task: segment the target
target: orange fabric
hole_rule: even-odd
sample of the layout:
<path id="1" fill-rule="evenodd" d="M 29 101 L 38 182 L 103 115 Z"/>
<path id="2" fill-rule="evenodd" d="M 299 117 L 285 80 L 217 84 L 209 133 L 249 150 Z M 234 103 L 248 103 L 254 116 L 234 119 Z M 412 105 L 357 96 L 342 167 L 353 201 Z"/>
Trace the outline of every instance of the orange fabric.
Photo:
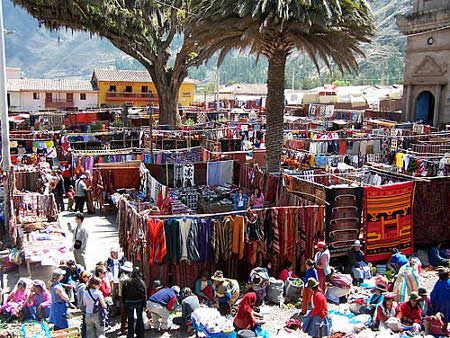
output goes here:
<path id="1" fill-rule="evenodd" d="M 244 217 L 239 215 L 233 220 L 232 221 L 232 230 L 233 238 L 232 253 L 238 255 L 238 258 L 241 259 L 244 257 L 244 232 L 245 228 L 244 223 Z"/>
<path id="2" fill-rule="evenodd" d="M 312 304 L 312 300 L 313 292 L 311 289 L 305 288 L 303 289 L 302 308 L 302 313 L 305 314 L 307 313 L 308 309 L 308 304 Z"/>
<path id="3" fill-rule="evenodd" d="M 167 253 L 165 233 L 164 230 L 164 225 L 163 221 L 159 220 L 154 221 L 153 219 L 148 219 L 148 236 L 149 258 L 149 264 L 158 263 L 162 263 L 163 260 Z"/>

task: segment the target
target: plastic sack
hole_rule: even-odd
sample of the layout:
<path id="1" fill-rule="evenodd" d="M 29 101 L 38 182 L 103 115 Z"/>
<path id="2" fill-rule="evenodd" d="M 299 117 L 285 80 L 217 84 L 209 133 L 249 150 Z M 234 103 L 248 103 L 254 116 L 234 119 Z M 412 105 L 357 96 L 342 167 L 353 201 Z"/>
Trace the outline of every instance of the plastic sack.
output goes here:
<path id="1" fill-rule="evenodd" d="M 266 300 L 273 303 L 280 305 L 284 302 L 284 295 L 283 297 L 284 289 L 284 282 L 281 280 L 270 277 L 269 282 L 269 284 L 267 288 Z"/>
<path id="2" fill-rule="evenodd" d="M 24 335 L 23 337 L 30 338 L 50 338 L 51 334 L 49 329 L 47 325 L 43 322 L 40 322 L 30 321 L 22 325 L 21 329 Z"/>
<path id="3" fill-rule="evenodd" d="M 264 329 L 259 326 L 257 326 L 254 331 L 257 337 L 260 338 L 270 338 L 270 335 L 268 331 Z"/>
<path id="4" fill-rule="evenodd" d="M 286 281 L 285 287 L 286 289 L 286 298 L 293 302 L 296 302 L 300 300 L 302 296 L 303 286 L 303 282 L 301 279 L 289 277 Z"/>

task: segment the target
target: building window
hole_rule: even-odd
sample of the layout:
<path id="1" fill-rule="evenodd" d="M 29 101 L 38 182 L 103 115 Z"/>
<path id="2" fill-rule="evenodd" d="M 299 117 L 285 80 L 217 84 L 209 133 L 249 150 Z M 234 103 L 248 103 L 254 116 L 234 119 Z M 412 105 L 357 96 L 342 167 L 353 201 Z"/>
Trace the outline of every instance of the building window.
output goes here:
<path id="1" fill-rule="evenodd" d="M 115 85 L 110 85 L 109 90 L 111 92 L 116 92 L 116 90 L 117 90 Z"/>
<path id="2" fill-rule="evenodd" d="M 80 100 L 86 100 L 86 93 L 80 93 Z"/>
<path id="3" fill-rule="evenodd" d="M 33 93 L 33 99 L 35 100 L 39 100 L 40 96 L 39 97 L 39 93 Z"/>
<path id="4" fill-rule="evenodd" d="M 10 107 L 11 105 L 11 100 L 10 93 L 7 93 L 7 106 Z"/>
<path id="5" fill-rule="evenodd" d="M 143 93 L 147 93 L 148 91 L 148 86 L 142 86 L 141 89 L 142 94 Z"/>
<path id="6" fill-rule="evenodd" d="M 132 86 L 126 86 L 125 91 L 125 92 L 130 93 L 132 92 Z"/>

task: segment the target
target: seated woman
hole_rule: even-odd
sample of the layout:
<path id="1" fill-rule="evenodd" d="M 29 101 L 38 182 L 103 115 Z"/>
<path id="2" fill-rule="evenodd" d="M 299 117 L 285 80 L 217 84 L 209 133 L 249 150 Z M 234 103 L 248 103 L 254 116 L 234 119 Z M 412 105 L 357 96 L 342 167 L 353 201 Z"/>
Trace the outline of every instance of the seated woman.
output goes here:
<path id="1" fill-rule="evenodd" d="M 369 314 L 373 316 L 378 305 L 379 304 L 383 302 L 384 298 L 383 294 L 385 294 L 387 290 L 386 291 L 386 286 L 382 283 L 378 283 L 374 289 L 374 293 L 371 297 L 367 299 L 366 304 L 361 307 L 359 311 L 362 314 Z"/>
<path id="2" fill-rule="evenodd" d="M 48 318 L 50 314 L 50 307 L 52 302 L 50 293 L 46 288 L 44 282 L 39 280 L 35 280 L 32 285 L 31 291 L 26 304 L 23 309 L 23 320 L 29 319 L 36 320 L 40 320 Z"/>
<path id="3" fill-rule="evenodd" d="M 207 271 L 203 271 L 200 277 L 196 280 L 195 285 L 195 293 L 198 298 L 202 301 L 209 302 L 213 300 L 213 283 L 210 278 L 209 280 L 209 275 Z"/>
<path id="4" fill-rule="evenodd" d="M 437 242 L 429 251 L 428 258 L 429 256 L 429 263 L 434 267 L 442 266 L 445 267 L 449 267 L 450 265 L 450 258 L 442 248 L 442 242 Z"/>
<path id="5" fill-rule="evenodd" d="M 235 328 L 236 332 L 247 329 L 250 330 L 255 331 L 256 327 L 264 323 L 263 316 L 259 315 L 260 314 L 254 312 L 253 310 L 255 306 L 257 298 L 255 292 L 250 292 L 244 296 L 239 304 L 239 309 L 233 323 Z"/>
<path id="6" fill-rule="evenodd" d="M 257 300 L 256 305 L 261 306 L 266 296 L 266 291 L 269 284 L 269 277 L 267 269 L 259 267 L 253 269 L 250 273 L 247 286 L 247 290 L 252 290 L 257 296 Z"/>
<path id="7" fill-rule="evenodd" d="M 388 293 L 384 295 L 384 300 L 377 305 L 375 313 L 374 326 L 373 324 L 374 329 L 382 328 L 383 329 L 388 329 L 390 325 L 390 319 L 396 319 L 397 310 L 398 304 L 394 301 L 395 297 L 396 297 L 394 293 Z"/>
<path id="8" fill-rule="evenodd" d="M 359 285 L 364 279 L 370 279 L 372 276 L 370 267 L 367 263 L 364 253 L 361 250 L 361 244 L 359 240 L 355 240 L 354 243 L 348 253 L 347 258 L 347 273 L 351 272 L 353 276 L 355 285 Z"/>
<path id="9" fill-rule="evenodd" d="M 7 299 L 5 304 L 0 308 L 0 313 L 7 314 L 14 317 L 19 317 L 20 313 L 25 305 L 29 295 L 29 292 L 26 287 L 27 287 L 26 282 L 20 279 L 13 291 L 9 295 Z"/>
<path id="10" fill-rule="evenodd" d="M 328 308 L 326 299 L 323 293 L 319 289 L 319 282 L 313 278 L 309 278 L 305 287 L 313 291 L 313 308 L 308 314 L 305 318 L 302 328 L 303 332 L 307 333 L 313 337 L 319 337 L 319 328 L 323 323 L 322 330 L 322 335 L 326 336 L 330 335 L 331 322 L 328 316 Z"/>
<path id="11" fill-rule="evenodd" d="M 288 278 L 298 278 L 298 277 L 293 271 L 293 263 L 288 261 L 285 268 L 281 271 L 279 277 L 277 277 L 285 282 L 286 282 Z"/>
<path id="12" fill-rule="evenodd" d="M 397 314 L 396 317 L 400 320 L 403 325 L 411 327 L 411 332 L 420 332 L 421 328 L 420 323 L 421 325 L 422 318 L 421 309 L 419 305 L 420 295 L 416 292 L 411 292 L 410 296 L 408 301 L 401 304 L 397 310 Z"/>

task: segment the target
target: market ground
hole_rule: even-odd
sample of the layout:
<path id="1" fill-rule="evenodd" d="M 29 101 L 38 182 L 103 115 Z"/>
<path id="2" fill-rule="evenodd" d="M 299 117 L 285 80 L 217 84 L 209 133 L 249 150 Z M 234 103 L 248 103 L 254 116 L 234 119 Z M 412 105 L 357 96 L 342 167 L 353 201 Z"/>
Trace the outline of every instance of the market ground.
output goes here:
<path id="1" fill-rule="evenodd" d="M 115 215 L 106 215 L 100 214 L 98 210 L 96 215 L 86 215 L 85 223 L 89 231 L 89 236 L 86 259 L 88 269 L 92 271 L 97 262 L 105 260 L 109 255 L 109 251 L 112 246 L 118 245 L 118 228 Z M 293 317 L 302 320 L 296 316 L 300 310 L 294 309 L 283 309 L 277 306 L 263 306 L 261 309 L 261 314 L 265 315 L 266 324 L 262 326 L 275 336 L 277 331 L 282 328 L 287 321 Z M 23 263 L 20 269 L 12 272 L 5 275 L 5 288 L 11 290 L 20 277 L 29 277 L 26 267 Z M 43 267 L 38 264 L 33 264 L 31 270 L 33 279 L 41 279 L 47 282 L 51 275 L 52 267 Z M 154 333 L 146 330 L 145 337 L 194 337 L 195 335 L 191 332 L 177 330 L 164 333 Z M 437 278 L 434 272 L 425 272 L 420 278 L 420 285 L 426 288 L 430 292 Z M 120 334 L 120 316 L 112 318 L 110 327 L 107 330 L 107 337 L 126 337 Z M 60 224 L 66 227 L 68 222 L 74 224 L 74 213 L 70 212 L 63 212 L 60 216 Z M 69 322 L 72 326 L 76 326 L 80 324 L 80 316 L 75 312 Z M 375 337 L 377 333 L 369 331 L 365 331 L 364 337 Z M 301 337 L 307 337 L 309 336 L 299 331 L 296 336 Z M 70 233 L 68 239 L 68 248 L 72 244 Z M 329 309 L 336 309 L 337 305 L 329 304 Z"/>

